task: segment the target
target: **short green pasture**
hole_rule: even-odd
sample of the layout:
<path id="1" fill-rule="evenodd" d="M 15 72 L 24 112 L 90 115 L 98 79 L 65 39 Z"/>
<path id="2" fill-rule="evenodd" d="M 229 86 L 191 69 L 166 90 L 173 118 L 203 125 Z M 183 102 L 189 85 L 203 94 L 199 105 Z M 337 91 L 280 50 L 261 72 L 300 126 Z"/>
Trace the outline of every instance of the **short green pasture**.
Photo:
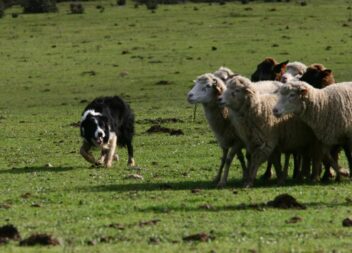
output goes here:
<path id="1" fill-rule="evenodd" d="M 221 153 L 206 123 L 200 106 L 193 121 L 193 107 L 186 102 L 186 95 L 198 75 L 216 70 L 219 66 L 228 66 L 236 72 L 249 76 L 264 57 L 272 56 L 278 60 L 302 61 L 307 64 L 322 63 L 333 70 L 337 81 L 352 80 L 352 2 L 343 0 L 330 1 L 316 0 L 303 7 L 294 1 L 278 3 L 256 3 L 198 4 L 160 5 L 154 13 L 141 6 L 136 9 L 131 1 L 124 7 L 117 7 L 114 1 L 84 2 L 85 15 L 68 15 L 69 3 L 59 3 L 59 13 L 50 14 L 22 15 L 13 19 L 10 13 L 20 13 L 18 6 L 7 10 L 0 24 L 0 225 L 15 224 L 24 239 L 33 233 L 48 233 L 61 240 L 61 247 L 19 247 L 16 241 L 0 247 L 0 252 L 350 252 L 352 248 L 352 230 L 342 226 L 342 220 L 352 214 L 352 185 L 348 181 L 326 185 L 288 182 L 286 186 L 277 187 L 274 180 L 264 184 L 258 180 L 253 189 L 242 189 L 239 163 L 235 161 L 231 168 L 228 186 L 224 189 L 216 189 L 212 181 L 219 164 Z M 98 95 L 116 95 L 124 97 L 131 105 L 136 115 L 135 158 L 141 172 L 128 169 L 126 149 L 120 150 L 120 161 L 110 169 L 93 169 L 79 156 L 80 138 L 77 123 L 86 104 Z M 257 207 L 282 193 L 289 193 L 307 206 L 307 210 L 285 210 Z M 164 123 L 163 126 L 182 130 L 185 135 L 147 134 L 146 130 L 152 125 L 148 119 L 175 118 L 177 122 Z M 202 232 L 213 236 L 209 242 L 183 242 L 182 237 Z M 124 178 L 130 174 L 143 174 L 144 180 Z M 298 215 L 302 221 L 292 224 L 285 222 Z M 155 224 L 142 224 L 152 220 L 160 220 Z M 104 11 L 97 9 L 96 5 L 103 5 Z M 348 166 L 343 157 L 340 164 Z"/>

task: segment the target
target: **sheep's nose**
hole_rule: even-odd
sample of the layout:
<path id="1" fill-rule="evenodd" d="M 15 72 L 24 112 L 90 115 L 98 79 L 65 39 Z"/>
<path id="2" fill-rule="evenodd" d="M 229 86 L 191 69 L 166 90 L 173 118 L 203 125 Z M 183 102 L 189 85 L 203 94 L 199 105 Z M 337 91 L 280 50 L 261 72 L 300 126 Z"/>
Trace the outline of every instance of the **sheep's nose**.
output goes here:
<path id="1" fill-rule="evenodd" d="M 274 115 L 278 115 L 278 111 L 279 112 L 277 108 L 273 108 L 273 113 Z"/>
<path id="2" fill-rule="evenodd" d="M 286 83 L 287 81 L 287 77 L 283 76 L 282 75 L 281 82 Z"/>
<path id="3" fill-rule="evenodd" d="M 187 95 L 189 96 L 187 97 L 192 98 L 194 94 L 192 93 L 191 93 Z"/>

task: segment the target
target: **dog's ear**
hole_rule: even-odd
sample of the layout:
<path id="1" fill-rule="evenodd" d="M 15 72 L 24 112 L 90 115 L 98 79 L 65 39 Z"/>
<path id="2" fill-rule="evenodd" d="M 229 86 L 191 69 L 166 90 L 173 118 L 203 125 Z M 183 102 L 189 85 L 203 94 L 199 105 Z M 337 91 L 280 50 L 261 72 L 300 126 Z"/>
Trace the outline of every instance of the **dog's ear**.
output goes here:
<path id="1" fill-rule="evenodd" d="M 106 124 L 110 123 L 109 122 L 108 117 L 107 117 L 103 115 L 102 117 L 101 115 L 101 120 Z"/>

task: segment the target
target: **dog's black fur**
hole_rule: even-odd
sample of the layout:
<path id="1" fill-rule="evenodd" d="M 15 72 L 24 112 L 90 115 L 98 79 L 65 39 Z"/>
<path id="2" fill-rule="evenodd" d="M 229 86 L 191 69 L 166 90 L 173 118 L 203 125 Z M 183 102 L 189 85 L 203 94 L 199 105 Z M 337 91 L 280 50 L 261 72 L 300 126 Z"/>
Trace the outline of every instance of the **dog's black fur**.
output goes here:
<path id="1" fill-rule="evenodd" d="M 90 148 L 94 146 L 100 147 L 102 150 L 102 154 L 108 152 L 109 148 L 106 147 L 111 137 L 116 135 L 116 145 L 123 147 L 127 146 L 129 158 L 128 164 L 133 165 L 133 150 L 132 141 L 134 134 L 134 115 L 128 104 L 118 96 L 114 96 L 112 97 L 100 97 L 95 99 L 87 105 L 82 114 L 82 119 L 80 124 L 81 136 L 84 141 L 83 148 L 87 155 Z M 81 153 L 87 161 L 93 163 L 93 160 L 83 154 L 81 148 Z"/>

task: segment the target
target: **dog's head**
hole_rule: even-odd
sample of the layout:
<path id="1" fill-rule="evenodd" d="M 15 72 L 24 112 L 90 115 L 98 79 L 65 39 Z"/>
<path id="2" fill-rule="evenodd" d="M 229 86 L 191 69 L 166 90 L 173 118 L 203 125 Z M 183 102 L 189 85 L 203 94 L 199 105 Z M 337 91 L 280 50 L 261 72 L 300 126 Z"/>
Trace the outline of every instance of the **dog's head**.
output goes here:
<path id="1" fill-rule="evenodd" d="M 89 110 L 85 111 L 80 122 L 80 127 L 81 137 L 87 141 L 89 143 L 95 146 L 101 147 L 108 142 L 110 134 L 110 130 L 109 125 L 108 118 L 100 113 L 93 110 Z"/>

